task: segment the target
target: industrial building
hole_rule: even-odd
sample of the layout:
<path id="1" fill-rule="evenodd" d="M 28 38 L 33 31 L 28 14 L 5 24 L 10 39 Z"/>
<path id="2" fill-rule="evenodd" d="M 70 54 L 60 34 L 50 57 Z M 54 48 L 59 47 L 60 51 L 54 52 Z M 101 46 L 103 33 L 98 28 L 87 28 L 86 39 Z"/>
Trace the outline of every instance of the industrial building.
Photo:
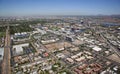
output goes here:
<path id="1" fill-rule="evenodd" d="M 3 59 L 4 53 L 4 48 L 0 48 L 0 61 L 4 60 Z"/>
<path id="2" fill-rule="evenodd" d="M 14 45 L 13 48 L 14 55 L 18 55 L 23 54 L 23 47 L 29 46 L 29 43 L 25 43 L 25 44 Z"/>

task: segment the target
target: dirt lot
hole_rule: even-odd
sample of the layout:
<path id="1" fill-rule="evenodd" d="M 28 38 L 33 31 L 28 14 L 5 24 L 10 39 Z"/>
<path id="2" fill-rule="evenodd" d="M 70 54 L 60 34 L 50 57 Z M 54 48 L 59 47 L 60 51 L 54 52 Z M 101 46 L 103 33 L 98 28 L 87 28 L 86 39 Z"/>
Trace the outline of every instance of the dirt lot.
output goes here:
<path id="1" fill-rule="evenodd" d="M 45 45 L 46 48 L 50 50 L 61 49 L 59 48 L 68 47 L 72 47 L 74 46 L 67 42 L 59 42 L 57 43 L 53 43 Z"/>
<path id="2" fill-rule="evenodd" d="M 108 58 L 119 63 L 120 63 L 120 58 L 115 54 L 113 54 L 108 57 Z"/>

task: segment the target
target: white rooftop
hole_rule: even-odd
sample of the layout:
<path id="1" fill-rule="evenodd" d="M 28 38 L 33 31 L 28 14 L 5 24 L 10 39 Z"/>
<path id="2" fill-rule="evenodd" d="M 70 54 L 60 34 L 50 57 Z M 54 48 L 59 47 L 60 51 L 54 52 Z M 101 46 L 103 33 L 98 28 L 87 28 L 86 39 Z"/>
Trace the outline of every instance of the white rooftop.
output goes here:
<path id="1" fill-rule="evenodd" d="M 4 59 L 3 58 L 4 52 L 4 48 L 0 48 L 0 56 L 1 54 L 0 60 Z"/>
<path id="2" fill-rule="evenodd" d="M 97 51 L 101 51 L 101 48 L 97 46 L 96 46 L 92 48 L 93 50 Z"/>
<path id="3" fill-rule="evenodd" d="M 21 48 L 29 45 L 29 43 L 25 43 L 25 44 L 14 45 L 13 48 L 14 49 L 16 49 L 16 53 L 20 53 L 23 52 L 23 48 Z"/>

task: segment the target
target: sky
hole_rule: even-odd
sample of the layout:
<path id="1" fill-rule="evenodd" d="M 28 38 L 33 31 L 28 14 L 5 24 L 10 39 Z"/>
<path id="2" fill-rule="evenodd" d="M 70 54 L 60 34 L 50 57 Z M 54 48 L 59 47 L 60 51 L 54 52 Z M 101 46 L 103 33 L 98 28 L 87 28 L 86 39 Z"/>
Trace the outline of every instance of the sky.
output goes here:
<path id="1" fill-rule="evenodd" d="M 0 16 L 23 16 L 40 15 L 109 15 L 120 14 L 120 0 L 0 0 Z"/>

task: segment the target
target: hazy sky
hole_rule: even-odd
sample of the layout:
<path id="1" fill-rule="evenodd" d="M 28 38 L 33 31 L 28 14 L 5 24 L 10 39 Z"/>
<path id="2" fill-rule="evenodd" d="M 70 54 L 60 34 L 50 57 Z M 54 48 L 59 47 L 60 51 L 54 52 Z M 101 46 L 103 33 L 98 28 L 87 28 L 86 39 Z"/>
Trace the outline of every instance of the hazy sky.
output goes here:
<path id="1" fill-rule="evenodd" d="M 107 15 L 116 14 L 120 14 L 120 0 L 0 0 L 0 16 L 22 16 L 27 15 L 25 16 L 32 15 L 93 15 L 102 14 L 106 15 L 107 13 Z"/>

